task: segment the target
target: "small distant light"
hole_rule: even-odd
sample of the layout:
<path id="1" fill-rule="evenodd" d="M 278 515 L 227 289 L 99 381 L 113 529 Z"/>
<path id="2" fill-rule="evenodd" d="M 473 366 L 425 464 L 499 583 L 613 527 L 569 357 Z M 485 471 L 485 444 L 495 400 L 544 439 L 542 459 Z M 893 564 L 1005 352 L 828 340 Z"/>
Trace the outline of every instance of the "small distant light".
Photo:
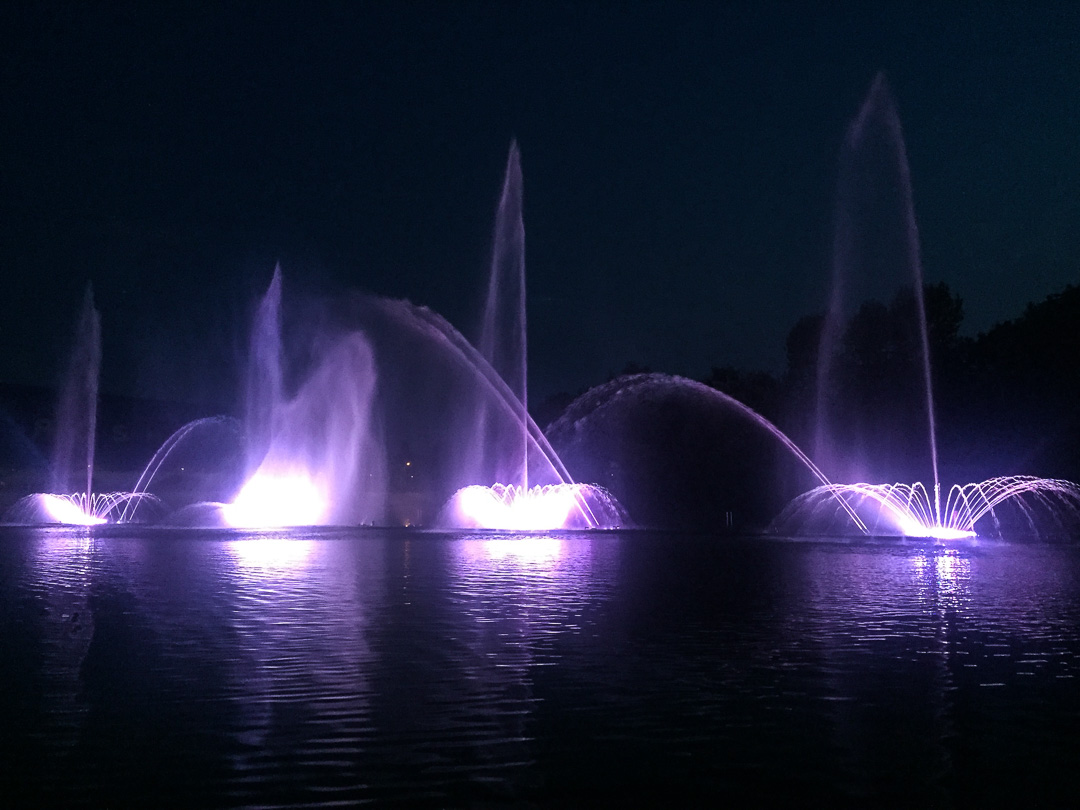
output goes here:
<path id="1" fill-rule="evenodd" d="M 411 461 L 406 461 L 405 464 L 406 467 L 411 466 Z"/>

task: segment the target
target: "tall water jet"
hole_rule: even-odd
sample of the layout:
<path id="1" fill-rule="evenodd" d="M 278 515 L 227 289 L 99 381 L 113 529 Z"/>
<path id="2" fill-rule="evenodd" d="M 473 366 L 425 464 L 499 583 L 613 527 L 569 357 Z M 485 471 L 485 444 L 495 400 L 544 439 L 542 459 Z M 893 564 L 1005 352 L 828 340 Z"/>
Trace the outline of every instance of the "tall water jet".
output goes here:
<path id="1" fill-rule="evenodd" d="M 246 476 L 250 476 L 269 448 L 273 431 L 274 413 L 283 399 L 283 355 L 281 313 L 282 275 L 280 265 L 276 265 L 271 281 L 257 308 L 249 337 L 247 375 L 244 396 L 245 419 L 244 424 L 245 442 Z"/>
<path id="2" fill-rule="evenodd" d="M 912 285 L 919 356 L 919 365 L 929 453 L 929 471 L 933 481 L 934 513 L 940 518 L 940 487 L 936 425 L 920 246 L 905 143 L 896 107 L 883 75 L 878 74 L 862 107 L 848 129 L 841 152 L 835 214 L 832 266 L 832 287 L 818 355 L 816 426 L 813 455 L 832 478 L 859 478 L 876 472 L 867 468 L 882 459 L 895 465 L 886 445 L 892 439 L 895 456 L 897 440 L 879 427 L 873 440 L 861 435 L 863 458 L 853 463 L 853 448 L 837 436 L 836 423 L 846 420 L 837 414 L 836 389 L 836 363 L 850 304 L 856 303 L 846 291 L 853 281 L 860 281 L 876 292 L 907 283 Z"/>
<path id="3" fill-rule="evenodd" d="M 100 315 L 94 304 L 92 285 L 88 284 L 84 296 L 72 351 L 57 403 L 50 486 L 52 492 L 31 494 L 14 503 L 5 516 L 7 522 L 26 524 L 55 523 L 92 526 L 123 519 L 123 514 L 133 501 L 153 500 L 152 496 L 127 492 L 95 493 L 93 487 L 101 353 Z"/>
<path id="4" fill-rule="evenodd" d="M 865 419 L 865 402 L 853 408 L 834 395 L 839 357 L 859 375 L 862 389 L 886 389 L 886 382 L 904 377 L 905 355 L 916 355 L 915 375 L 921 378 L 932 487 L 917 483 L 826 483 L 794 499 L 772 525 L 777 532 L 842 533 L 844 529 L 949 540 L 988 532 L 1002 535 L 1004 526 L 1022 534 L 1038 534 L 1047 524 L 1068 535 L 1080 526 L 1080 487 L 1069 481 L 1011 474 L 950 488 L 942 504 L 927 311 L 907 155 L 896 107 L 880 74 L 843 142 L 837 198 L 831 300 L 819 343 L 816 454 L 819 463 L 836 478 L 858 481 L 869 472 L 879 480 L 892 480 L 905 461 L 875 448 L 874 462 L 886 465 L 873 470 L 844 465 L 841 457 L 862 449 L 839 437 L 838 422 L 857 423 Z M 899 295 L 890 310 L 880 304 L 865 304 L 845 326 L 845 287 L 853 277 L 875 280 L 909 278 L 911 287 L 909 307 Z M 916 330 L 915 346 L 896 334 L 878 334 L 896 328 L 904 315 Z M 891 426 L 904 446 L 913 420 L 894 418 Z M 879 379 L 867 379 L 871 365 L 884 370 Z M 879 402 L 881 411 L 890 412 L 896 403 Z M 850 409 L 842 421 L 835 412 L 845 405 Z M 860 356 L 865 341 L 871 350 Z"/>
<path id="5" fill-rule="evenodd" d="M 515 140 L 510 147 L 503 186 L 496 215 L 491 264 L 484 316 L 478 350 L 505 383 L 516 401 L 521 428 L 517 447 L 507 446 L 496 436 L 491 435 L 495 428 L 489 414 L 490 400 L 486 397 L 481 400 L 477 415 L 477 435 L 486 438 L 480 444 L 488 454 L 495 453 L 497 458 L 485 460 L 482 469 L 491 469 L 496 480 L 510 482 L 524 490 L 528 490 L 527 325 L 526 306 L 525 243 L 520 153 Z"/>
<path id="6" fill-rule="evenodd" d="M 481 362 L 475 365 L 481 373 L 485 365 L 492 372 L 477 404 L 472 441 L 474 461 L 471 484 L 457 491 L 440 512 L 439 523 L 464 528 L 527 529 L 541 530 L 565 527 L 589 528 L 625 525 L 625 513 L 609 494 L 597 487 L 574 483 L 528 414 L 525 250 L 520 155 L 516 142 L 511 143 L 496 217 L 488 289 L 478 350 Z M 540 483 L 530 482 L 530 447 L 543 451 L 536 460 L 541 471 L 556 476 Z M 493 419 L 494 414 L 510 408 L 516 419 Z"/>
<path id="7" fill-rule="evenodd" d="M 95 306 L 92 285 L 88 283 L 84 295 L 73 348 L 57 406 L 53 452 L 51 488 L 53 492 L 69 492 L 83 490 L 87 505 L 92 500 L 99 382 L 101 357 L 101 338 L 100 315 Z"/>

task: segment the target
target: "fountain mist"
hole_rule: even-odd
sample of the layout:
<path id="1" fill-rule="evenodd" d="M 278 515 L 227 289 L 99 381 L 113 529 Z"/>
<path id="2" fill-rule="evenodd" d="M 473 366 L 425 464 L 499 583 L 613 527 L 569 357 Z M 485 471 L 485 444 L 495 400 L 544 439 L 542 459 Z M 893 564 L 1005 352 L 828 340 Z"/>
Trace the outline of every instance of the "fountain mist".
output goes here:
<path id="1" fill-rule="evenodd" d="M 88 283 L 84 296 L 71 356 L 58 401 L 51 471 L 51 493 L 32 493 L 16 502 L 4 517 L 9 522 L 30 524 L 55 523 L 92 526 L 120 519 L 135 500 L 154 500 L 152 496 L 127 492 L 95 493 L 93 489 L 101 353 L 100 312 L 95 308 L 92 286 Z"/>

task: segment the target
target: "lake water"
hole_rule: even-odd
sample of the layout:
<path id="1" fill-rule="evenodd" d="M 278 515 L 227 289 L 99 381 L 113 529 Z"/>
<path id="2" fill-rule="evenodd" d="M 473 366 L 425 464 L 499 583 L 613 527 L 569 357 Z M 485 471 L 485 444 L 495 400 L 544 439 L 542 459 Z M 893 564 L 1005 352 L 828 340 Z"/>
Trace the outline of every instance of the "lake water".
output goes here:
<path id="1" fill-rule="evenodd" d="M 883 540 L 820 541 L 628 532 L 519 536 L 358 529 L 261 535 L 129 528 L 118 530 L 0 529 L 0 721 L 2 794 L 58 806 L 261 806 L 383 804 L 462 807 L 686 804 L 700 798 L 756 804 L 771 800 L 853 806 L 1029 806 L 1076 798 L 1080 784 L 1080 546 Z"/>

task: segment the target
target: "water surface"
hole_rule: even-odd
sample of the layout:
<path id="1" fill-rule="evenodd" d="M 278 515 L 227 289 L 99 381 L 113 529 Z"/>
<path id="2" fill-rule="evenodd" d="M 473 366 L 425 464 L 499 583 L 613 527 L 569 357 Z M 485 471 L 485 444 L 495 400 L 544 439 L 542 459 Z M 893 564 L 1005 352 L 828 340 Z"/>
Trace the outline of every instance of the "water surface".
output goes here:
<path id="1" fill-rule="evenodd" d="M 702 797 L 886 805 L 976 806 L 1053 804 L 1080 789 L 1080 758 L 1073 740 L 1080 725 L 1080 547 L 980 542 L 814 541 L 637 532 L 572 533 L 534 536 L 359 530 L 259 534 L 138 529 L 6 529 L 0 531 L 0 731 L 4 741 L 3 788 L 59 805 L 315 806 L 364 802 L 421 806 L 654 804 Z"/>

